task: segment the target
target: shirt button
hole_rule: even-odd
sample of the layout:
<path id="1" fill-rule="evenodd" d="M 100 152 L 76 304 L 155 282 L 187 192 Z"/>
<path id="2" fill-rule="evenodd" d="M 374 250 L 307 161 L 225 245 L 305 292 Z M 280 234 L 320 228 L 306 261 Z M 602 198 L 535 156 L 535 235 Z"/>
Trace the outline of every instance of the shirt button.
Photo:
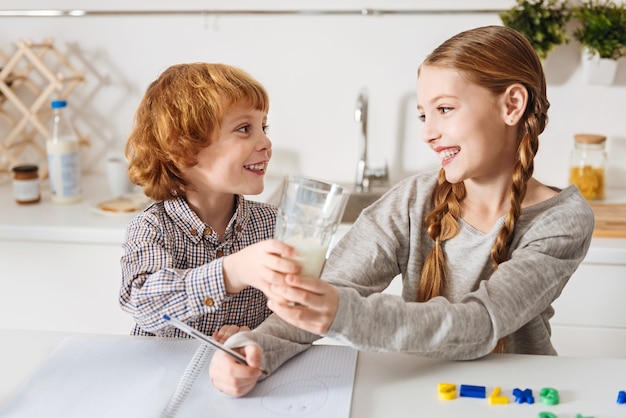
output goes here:
<path id="1" fill-rule="evenodd" d="M 222 257 L 224 254 L 225 253 L 221 250 L 217 250 L 216 254 L 218 258 L 219 257 Z"/>
<path id="2" fill-rule="evenodd" d="M 205 306 L 213 306 L 214 304 L 214 300 L 210 297 L 206 297 L 203 302 Z"/>
<path id="3" fill-rule="evenodd" d="M 207 228 L 204 229 L 204 235 L 206 236 L 210 236 L 212 233 L 212 229 L 207 227 Z"/>
<path id="4" fill-rule="evenodd" d="M 237 225 L 235 229 L 237 232 L 241 232 L 243 228 L 242 227 L 242 226 Z"/>
<path id="5" fill-rule="evenodd" d="M 198 233 L 199 232 L 195 229 L 191 229 L 190 231 L 191 235 L 196 236 Z"/>

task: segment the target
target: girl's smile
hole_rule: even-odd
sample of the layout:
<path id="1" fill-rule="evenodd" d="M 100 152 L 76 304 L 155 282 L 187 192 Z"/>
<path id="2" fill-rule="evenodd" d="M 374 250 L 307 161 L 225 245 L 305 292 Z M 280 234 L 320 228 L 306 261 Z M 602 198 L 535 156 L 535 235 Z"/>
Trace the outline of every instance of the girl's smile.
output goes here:
<path id="1" fill-rule="evenodd" d="M 451 147 L 447 148 L 443 147 L 435 147 L 435 151 L 437 155 L 441 161 L 442 166 L 444 166 L 451 162 L 454 158 L 460 151 L 460 147 Z"/>

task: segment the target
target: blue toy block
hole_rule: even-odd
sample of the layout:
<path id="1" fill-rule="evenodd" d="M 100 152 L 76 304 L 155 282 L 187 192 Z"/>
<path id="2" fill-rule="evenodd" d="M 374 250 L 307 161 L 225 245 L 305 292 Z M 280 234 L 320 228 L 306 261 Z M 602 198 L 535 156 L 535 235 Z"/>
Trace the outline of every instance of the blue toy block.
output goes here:
<path id="1" fill-rule="evenodd" d="M 620 404 L 626 404 L 626 391 L 620 391 L 618 392 L 617 403 Z"/>
<path id="2" fill-rule="evenodd" d="M 484 386 L 462 385 L 460 387 L 460 397 L 486 398 L 486 389 Z"/>
<path id="3" fill-rule="evenodd" d="M 515 402 L 520 404 L 523 403 L 533 404 L 534 402 L 534 398 L 531 389 L 520 390 L 519 388 L 515 388 L 513 391 L 513 395 L 515 396 Z"/>

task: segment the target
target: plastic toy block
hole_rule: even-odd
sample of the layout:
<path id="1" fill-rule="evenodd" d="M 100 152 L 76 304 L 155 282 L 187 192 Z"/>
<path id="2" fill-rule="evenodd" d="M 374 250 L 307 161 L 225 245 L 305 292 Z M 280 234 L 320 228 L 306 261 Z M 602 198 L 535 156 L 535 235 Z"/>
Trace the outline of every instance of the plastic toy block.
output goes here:
<path id="1" fill-rule="evenodd" d="M 445 383 L 439 383 L 438 386 L 439 399 L 446 400 L 452 400 L 456 398 L 456 386 L 455 384 Z"/>
<path id="2" fill-rule="evenodd" d="M 541 412 L 538 414 L 538 418 L 556 418 L 558 417 L 554 414 L 550 412 Z"/>
<path id="3" fill-rule="evenodd" d="M 462 385 L 460 387 L 460 397 L 486 398 L 486 389 L 484 386 Z"/>
<path id="4" fill-rule="evenodd" d="M 547 405 L 557 405 L 559 402 L 559 394 L 557 390 L 553 388 L 545 387 L 547 388 L 542 388 L 540 391 L 540 400 L 542 404 Z"/>
<path id="5" fill-rule="evenodd" d="M 506 404 L 510 403 L 508 397 L 501 395 L 501 388 L 499 387 L 495 387 L 488 400 L 489 404 Z"/>
<path id="6" fill-rule="evenodd" d="M 592 416 L 584 416 L 581 414 L 577 414 L 576 413 L 575 418 L 595 418 Z"/>
<path id="7" fill-rule="evenodd" d="M 626 404 L 626 391 L 620 391 L 618 392 L 617 403 L 620 404 Z"/>
<path id="8" fill-rule="evenodd" d="M 513 395 L 515 396 L 515 402 L 519 404 L 524 403 L 533 404 L 534 402 L 534 397 L 531 389 L 520 390 L 519 388 L 515 388 L 513 391 Z"/>

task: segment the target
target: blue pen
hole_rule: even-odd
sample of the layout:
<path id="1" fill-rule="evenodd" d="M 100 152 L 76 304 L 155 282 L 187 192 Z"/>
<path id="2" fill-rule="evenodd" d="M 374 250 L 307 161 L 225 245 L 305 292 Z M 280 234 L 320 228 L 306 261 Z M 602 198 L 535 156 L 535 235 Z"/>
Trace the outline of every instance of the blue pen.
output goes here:
<path id="1" fill-rule="evenodd" d="M 235 351 L 219 343 L 218 341 L 211 337 L 206 335 L 174 317 L 164 314 L 163 319 L 170 323 L 175 327 L 199 340 L 209 344 L 216 348 L 221 350 L 233 357 L 237 361 L 242 364 L 248 366 L 247 359 Z M 259 369 L 266 377 L 270 373 L 263 369 Z"/>

